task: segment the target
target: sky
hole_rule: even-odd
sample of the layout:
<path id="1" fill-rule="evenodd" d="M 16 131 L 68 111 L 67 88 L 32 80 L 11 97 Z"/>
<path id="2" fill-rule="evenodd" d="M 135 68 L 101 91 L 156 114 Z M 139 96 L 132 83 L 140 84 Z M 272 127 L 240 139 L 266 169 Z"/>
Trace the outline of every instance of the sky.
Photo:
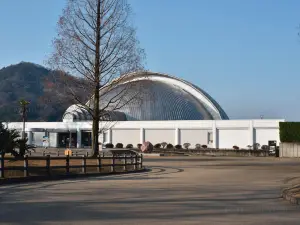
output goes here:
<path id="1" fill-rule="evenodd" d="M 300 35 L 300 0 L 294 0 L 200 0 L 128 0 L 134 12 L 133 19 L 134 24 L 137 28 L 137 34 L 141 47 L 145 49 L 147 55 L 146 68 L 151 71 L 164 73 L 179 77 L 195 84 L 210 94 L 222 107 L 231 119 L 256 119 L 262 116 L 266 119 L 285 119 L 289 121 L 300 121 Z M 66 4 L 66 0 L 0 0 L 0 68 L 23 61 L 36 63 L 43 65 L 52 51 L 52 41 L 56 34 L 56 24 L 61 13 Z"/>

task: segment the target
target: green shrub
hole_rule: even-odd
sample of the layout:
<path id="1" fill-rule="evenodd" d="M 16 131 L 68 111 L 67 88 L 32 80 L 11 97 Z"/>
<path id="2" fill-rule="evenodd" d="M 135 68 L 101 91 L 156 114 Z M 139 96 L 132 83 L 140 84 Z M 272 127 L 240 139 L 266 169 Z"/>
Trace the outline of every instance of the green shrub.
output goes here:
<path id="1" fill-rule="evenodd" d="M 116 146 L 116 148 L 123 148 L 123 144 L 121 143 L 117 143 Z"/>
<path id="2" fill-rule="evenodd" d="M 114 148 L 114 145 L 112 143 L 108 143 L 104 146 L 107 148 Z"/>
<path id="3" fill-rule="evenodd" d="M 259 149 L 261 145 L 259 143 L 255 143 L 253 146 L 254 151 L 255 150 L 258 150 Z"/>
<path id="4" fill-rule="evenodd" d="M 185 149 L 187 149 L 192 145 L 189 143 L 184 143 L 183 145 Z"/>
<path id="5" fill-rule="evenodd" d="M 28 139 L 27 138 L 21 139 L 20 132 L 14 129 L 10 130 L 6 127 L 4 127 L 4 123 L 0 122 L 0 154 L 6 155 L 4 154 L 9 153 L 10 153 L 15 157 L 24 157 L 26 153 L 30 152 L 32 149 L 34 152 L 35 147 L 32 145 L 28 145 L 27 143 Z"/>
<path id="6" fill-rule="evenodd" d="M 154 147 L 156 149 L 157 149 L 161 148 L 161 144 L 157 143 L 159 144 L 155 144 Z"/>
<path id="7" fill-rule="evenodd" d="M 175 149 L 182 149 L 182 145 L 178 145 L 180 144 L 176 145 L 175 144 Z"/>
<path id="8" fill-rule="evenodd" d="M 167 145 L 167 143 L 166 142 L 162 142 L 161 145 L 164 149 Z"/>
<path id="9" fill-rule="evenodd" d="M 280 122 L 279 125 L 280 137 L 280 141 L 283 142 L 300 142 L 300 122 Z"/>
<path id="10" fill-rule="evenodd" d="M 133 145 L 132 144 L 128 144 L 127 143 L 126 148 L 133 148 Z"/>
<path id="11" fill-rule="evenodd" d="M 169 149 L 173 149 L 175 147 L 171 144 L 167 144 L 166 148 Z"/>
<path id="12" fill-rule="evenodd" d="M 195 149 L 201 149 L 201 144 L 196 144 L 195 147 Z"/>

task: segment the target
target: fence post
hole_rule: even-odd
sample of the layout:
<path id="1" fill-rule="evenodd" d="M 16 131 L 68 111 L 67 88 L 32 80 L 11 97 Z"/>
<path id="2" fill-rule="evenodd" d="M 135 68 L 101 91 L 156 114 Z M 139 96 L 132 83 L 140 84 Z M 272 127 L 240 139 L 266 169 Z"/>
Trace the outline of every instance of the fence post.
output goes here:
<path id="1" fill-rule="evenodd" d="M 24 160 L 24 177 L 28 177 L 29 176 L 28 165 L 28 157 L 29 156 L 25 155 Z"/>
<path id="2" fill-rule="evenodd" d="M 87 153 L 86 151 L 86 157 L 90 156 L 89 155 L 88 151 Z"/>
<path id="3" fill-rule="evenodd" d="M 59 149 L 57 152 L 57 156 L 59 156 Z"/>
<path id="4" fill-rule="evenodd" d="M 45 151 L 43 151 L 43 156 L 45 156 Z"/>
<path id="5" fill-rule="evenodd" d="M 70 164 L 69 163 L 70 160 L 69 153 L 66 157 L 66 173 L 69 174 L 69 168 Z"/>
<path id="6" fill-rule="evenodd" d="M 97 159 L 98 163 L 98 172 L 101 172 L 101 155 L 99 154 Z"/>
<path id="7" fill-rule="evenodd" d="M 126 171 L 127 171 L 127 154 L 125 154 L 124 165 L 124 166 L 123 170 Z"/>
<path id="8" fill-rule="evenodd" d="M 112 162 L 112 171 L 114 174 L 115 170 L 115 154 L 113 154 L 113 155 L 112 159 L 113 157 Z"/>
<path id="9" fill-rule="evenodd" d="M 143 153 L 141 156 L 140 169 L 143 169 Z"/>
<path id="10" fill-rule="evenodd" d="M 4 155 L 2 152 L 0 155 L 0 178 L 4 178 Z"/>
<path id="11" fill-rule="evenodd" d="M 86 171 L 86 157 L 85 154 L 82 158 L 82 173 L 84 173 L 85 175 Z"/>
<path id="12" fill-rule="evenodd" d="M 46 162 L 46 167 L 47 175 L 50 176 L 50 155 L 47 155 Z"/>
<path id="13" fill-rule="evenodd" d="M 133 154 L 130 154 L 130 158 L 131 162 L 130 168 L 132 169 L 132 167 L 134 163 L 134 158 Z"/>
<path id="14" fill-rule="evenodd" d="M 134 165 L 135 168 L 133 169 L 138 170 L 138 154 L 136 154 L 135 157 L 135 167 Z"/>

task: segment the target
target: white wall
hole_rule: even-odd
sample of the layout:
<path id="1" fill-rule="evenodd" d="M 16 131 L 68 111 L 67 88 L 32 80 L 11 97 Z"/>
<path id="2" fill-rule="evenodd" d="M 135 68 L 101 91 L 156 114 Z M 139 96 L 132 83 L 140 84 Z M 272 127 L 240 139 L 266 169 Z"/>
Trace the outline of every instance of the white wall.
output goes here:
<path id="1" fill-rule="evenodd" d="M 299 158 L 300 156 L 300 144 L 298 143 L 280 143 L 280 147 L 279 156 L 282 157 L 294 157 Z"/>
<path id="2" fill-rule="evenodd" d="M 196 121 L 121 121 L 115 124 L 112 124 L 112 131 L 109 136 L 109 139 L 114 143 L 121 142 L 125 145 L 129 143 L 135 145 L 138 143 L 142 143 L 142 140 L 151 142 L 154 144 L 163 142 L 163 141 L 174 144 L 188 142 L 192 144 L 200 141 L 207 142 L 206 135 L 202 135 L 209 130 L 211 130 L 214 138 L 213 147 L 224 148 L 230 148 L 234 145 L 244 148 L 248 145 L 252 145 L 256 142 L 262 144 L 267 144 L 267 140 L 278 140 L 279 144 L 279 122 L 284 121 L 285 120 L 201 120 Z M 30 122 L 26 123 L 26 131 L 33 131 L 35 134 L 35 128 L 41 128 L 41 131 L 50 129 L 50 132 L 55 132 L 55 129 L 61 129 L 77 131 L 78 130 L 92 130 L 92 123 L 88 121 L 86 122 Z M 22 129 L 22 123 L 9 123 L 9 128 L 13 128 Z M 105 125 L 100 123 L 100 128 Z"/>
<path id="3" fill-rule="evenodd" d="M 170 143 L 174 145 L 175 143 L 175 130 L 173 129 L 145 129 L 145 141 L 149 141 L 155 145 L 155 144 L 165 142 Z"/>
<path id="4" fill-rule="evenodd" d="M 254 130 L 254 138 L 255 136 L 254 142 L 258 143 L 262 146 L 263 145 L 268 145 L 268 141 L 275 140 L 277 141 L 277 145 L 279 145 L 280 140 L 279 139 L 279 129 L 273 129 L 261 128 L 257 128 L 255 129 Z"/>
<path id="5" fill-rule="evenodd" d="M 112 135 L 111 139 L 113 144 L 115 145 L 118 143 L 122 143 L 125 148 L 127 144 L 131 144 L 134 146 L 136 146 L 139 142 L 140 144 L 140 130 L 138 129 L 112 129 Z"/>
<path id="6" fill-rule="evenodd" d="M 49 133 L 49 147 L 58 147 L 58 137 L 57 133 Z"/>
<path id="7" fill-rule="evenodd" d="M 218 147 L 221 148 L 231 148 L 235 145 L 239 147 L 240 148 L 246 148 L 246 147 L 249 143 L 249 130 L 247 129 L 230 129 L 232 130 L 226 129 L 218 129 L 217 133 L 218 139 Z"/>
<path id="8" fill-rule="evenodd" d="M 180 129 L 179 132 L 180 132 L 179 136 L 180 142 L 179 144 L 190 143 L 191 145 L 191 147 L 195 147 L 196 144 L 207 145 L 208 145 L 208 132 L 212 132 L 211 130 L 193 129 Z"/>

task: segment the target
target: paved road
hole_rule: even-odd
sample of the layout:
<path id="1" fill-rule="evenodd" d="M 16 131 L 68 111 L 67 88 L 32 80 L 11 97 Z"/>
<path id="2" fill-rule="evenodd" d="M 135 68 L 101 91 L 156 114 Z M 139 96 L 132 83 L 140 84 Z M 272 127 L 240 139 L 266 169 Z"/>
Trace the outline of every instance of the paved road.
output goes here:
<path id="1" fill-rule="evenodd" d="M 300 208 L 290 204 L 280 198 L 280 190 L 289 179 L 300 175 L 300 159 L 252 158 L 202 157 L 169 157 L 167 158 L 147 158 L 145 164 L 152 168 L 151 172 L 140 174 L 116 175 L 117 176 L 59 181 L 14 185 L 0 187 L 0 224 L 135 224 L 226 224 L 231 225 L 254 224 L 270 224 L 274 225 L 281 224 L 300 224 Z"/>

